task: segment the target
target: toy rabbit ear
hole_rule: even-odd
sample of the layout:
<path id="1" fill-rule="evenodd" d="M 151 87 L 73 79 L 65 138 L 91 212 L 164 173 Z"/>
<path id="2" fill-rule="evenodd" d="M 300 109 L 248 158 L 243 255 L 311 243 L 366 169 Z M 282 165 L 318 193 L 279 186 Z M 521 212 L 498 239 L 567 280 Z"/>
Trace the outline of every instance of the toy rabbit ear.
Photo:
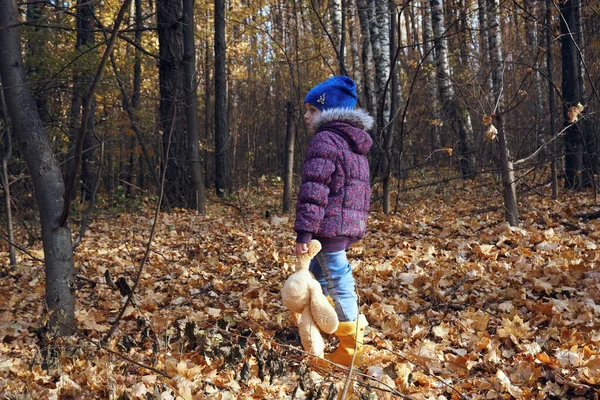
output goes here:
<path id="1" fill-rule="evenodd" d="M 308 254 L 312 257 L 318 253 L 321 249 L 322 247 L 319 241 L 315 240 L 311 240 L 308 245 Z"/>

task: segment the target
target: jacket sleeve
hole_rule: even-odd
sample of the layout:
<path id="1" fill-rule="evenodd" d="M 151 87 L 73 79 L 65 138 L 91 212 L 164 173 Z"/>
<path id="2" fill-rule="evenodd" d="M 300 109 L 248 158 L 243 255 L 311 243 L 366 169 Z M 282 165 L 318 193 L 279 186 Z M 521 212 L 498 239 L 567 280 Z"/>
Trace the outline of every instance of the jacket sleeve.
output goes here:
<path id="1" fill-rule="evenodd" d="M 310 241 L 313 235 L 317 233 L 324 215 L 328 202 L 328 198 L 330 190 L 329 185 L 334 172 L 339 150 L 324 131 L 316 135 L 311 141 L 307 150 L 303 166 L 302 177 L 302 183 L 299 189 L 296 206 L 296 217 L 294 228 L 298 235 L 296 241 L 306 243 Z"/>

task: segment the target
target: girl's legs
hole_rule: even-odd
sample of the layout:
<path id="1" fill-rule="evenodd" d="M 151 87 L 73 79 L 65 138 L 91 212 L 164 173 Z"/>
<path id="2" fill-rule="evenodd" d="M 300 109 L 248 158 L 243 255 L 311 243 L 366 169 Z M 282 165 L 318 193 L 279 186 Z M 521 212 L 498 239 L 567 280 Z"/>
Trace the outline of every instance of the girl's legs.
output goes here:
<path id="1" fill-rule="evenodd" d="M 355 289 L 355 283 L 352 274 L 352 269 L 347 259 L 345 250 L 329 253 L 320 252 L 312 261 L 309 269 L 320 283 L 323 288 L 325 295 L 329 295 L 333 300 L 336 311 L 340 322 L 355 321 L 358 317 L 358 312 L 357 295 Z"/>

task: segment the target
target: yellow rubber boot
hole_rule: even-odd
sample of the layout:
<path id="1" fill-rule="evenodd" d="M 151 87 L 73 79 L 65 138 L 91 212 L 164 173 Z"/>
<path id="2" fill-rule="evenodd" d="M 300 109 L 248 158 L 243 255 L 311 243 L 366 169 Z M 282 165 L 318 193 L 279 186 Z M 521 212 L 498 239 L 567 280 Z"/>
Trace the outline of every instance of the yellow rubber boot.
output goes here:
<path id="1" fill-rule="evenodd" d="M 368 323 L 364 315 L 360 314 L 356 321 L 340 322 L 338 329 L 333 333 L 339 340 L 339 345 L 335 352 L 327 354 L 325 354 L 325 358 L 332 362 L 349 367 L 352 361 L 355 350 L 356 350 L 356 355 L 353 365 L 360 366 L 363 362 L 363 346 L 365 329 Z"/>

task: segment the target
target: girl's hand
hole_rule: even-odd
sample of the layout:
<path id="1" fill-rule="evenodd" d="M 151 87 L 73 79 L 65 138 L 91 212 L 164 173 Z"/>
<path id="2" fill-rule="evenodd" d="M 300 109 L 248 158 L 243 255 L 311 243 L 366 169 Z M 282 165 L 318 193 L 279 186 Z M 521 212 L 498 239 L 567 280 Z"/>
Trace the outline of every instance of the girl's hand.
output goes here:
<path id="1" fill-rule="evenodd" d="M 308 251 L 308 247 L 307 243 L 296 243 L 295 246 L 295 254 L 298 256 L 307 252 Z"/>

